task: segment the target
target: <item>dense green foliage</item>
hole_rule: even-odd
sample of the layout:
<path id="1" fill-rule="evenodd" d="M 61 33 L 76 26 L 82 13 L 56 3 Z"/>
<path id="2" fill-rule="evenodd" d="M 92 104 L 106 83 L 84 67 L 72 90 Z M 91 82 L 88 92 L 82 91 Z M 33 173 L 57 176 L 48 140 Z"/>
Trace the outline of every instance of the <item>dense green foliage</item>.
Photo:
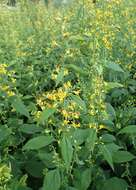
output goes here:
<path id="1" fill-rule="evenodd" d="M 24 1 L 19 8 L 9 10 L 0 8 L 0 189 L 3 190 L 136 190 L 136 145 L 136 48 L 136 15 L 135 0 L 98 0 L 95 5 L 88 0 L 80 1 L 54 9 L 51 4 L 48 8 L 40 4 L 35 4 Z"/>

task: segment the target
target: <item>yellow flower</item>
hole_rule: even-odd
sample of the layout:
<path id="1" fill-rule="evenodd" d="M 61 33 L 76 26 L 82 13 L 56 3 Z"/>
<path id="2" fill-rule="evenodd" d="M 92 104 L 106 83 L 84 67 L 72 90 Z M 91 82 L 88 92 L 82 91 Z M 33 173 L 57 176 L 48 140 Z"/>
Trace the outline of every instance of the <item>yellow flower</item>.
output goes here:
<path id="1" fill-rule="evenodd" d="M 7 93 L 8 96 L 14 96 L 16 94 L 12 91 L 8 90 Z"/>
<path id="2" fill-rule="evenodd" d="M 78 123 L 72 122 L 72 126 L 76 128 L 79 128 L 80 127 L 80 123 Z"/>
<path id="3" fill-rule="evenodd" d="M 64 69 L 64 76 L 68 75 L 69 72 L 68 69 Z"/>
<path id="4" fill-rule="evenodd" d="M 0 74 L 6 74 L 7 72 L 6 67 L 8 66 L 5 64 L 0 64 Z"/>
<path id="5" fill-rule="evenodd" d="M 71 82 L 69 81 L 66 83 L 64 83 L 64 88 L 67 89 L 72 87 Z"/>
<path id="6" fill-rule="evenodd" d="M 99 129 L 106 129 L 107 127 L 106 126 L 101 124 L 100 126 L 99 124 Z"/>

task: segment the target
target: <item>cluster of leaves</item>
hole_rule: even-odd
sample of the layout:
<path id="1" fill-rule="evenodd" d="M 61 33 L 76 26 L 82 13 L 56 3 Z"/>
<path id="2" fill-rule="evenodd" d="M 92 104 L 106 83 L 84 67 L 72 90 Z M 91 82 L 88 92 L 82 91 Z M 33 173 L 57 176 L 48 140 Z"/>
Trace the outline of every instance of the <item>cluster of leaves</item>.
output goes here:
<path id="1" fill-rule="evenodd" d="M 135 181 L 136 173 L 136 96 L 136 67 L 135 63 L 136 53 L 136 36 L 134 35 L 136 30 L 135 0 L 126 1 L 124 0 L 98 1 L 94 4 L 86 0 L 83 1 L 79 0 L 68 6 L 57 8 L 49 7 L 48 9 L 41 4 L 35 5 L 29 2 L 23 1 L 21 6 L 15 10 L 4 10 L 0 12 L 0 190 L 7 190 L 110 190 L 136 190 L 136 185 Z"/>

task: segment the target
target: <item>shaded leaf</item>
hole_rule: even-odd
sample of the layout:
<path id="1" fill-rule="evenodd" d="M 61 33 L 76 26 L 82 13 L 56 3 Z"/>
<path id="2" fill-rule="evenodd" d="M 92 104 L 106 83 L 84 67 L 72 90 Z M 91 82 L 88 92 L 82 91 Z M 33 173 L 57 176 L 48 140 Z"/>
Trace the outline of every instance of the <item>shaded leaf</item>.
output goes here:
<path id="1" fill-rule="evenodd" d="M 72 146 L 70 137 L 63 136 L 63 137 L 60 143 L 61 153 L 61 154 L 66 166 L 66 168 L 68 171 L 72 160 L 73 154 L 73 147 Z"/>
<path id="2" fill-rule="evenodd" d="M 23 150 L 36 150 L 46 146 L 50 144 L 54 141 L 54 138 L 50 136 L 37 136 L 39 137 L 35 137 L 30 140 L 23 146 Z"/>
<path id="3" fill-rule="evenodd" d="M 118 134 L 125 134 L 123 133 L 127 134 L 132 134 L 130 135 L 135 134 L 136 134 L 136 125 L 130 125 L 120 130 Z"/>
<path id="4" fill-rule="evenodd" d="M 41 114 L 40 119 L 39 117 L 39 122 L 42 124 L 47 121 L 48 121 L 48 118 L 53 115 L 56 110 L 55 108 L 48 108 L 44 110 L 43 111 Z"/>
<path id="5" fill-rule="evenodd" d="M 100 147 L 99 145 L 100 151 L 102 154 L 105 160 L 106 160 L 113 170 L 114 170 L 113 162 L 112 155 L 108 148 L 103 144 L 104 145 L 100 145 Z"/>
<path id="6" fill-rule="evenodd" d="M 114 154 L 113 155 L 113 162 L 118 163 L 128 162 L 134 159 L 136 157 L 134 155 L 127 151 L 118 151 Z"/>
<path id="7" fill-rule="evenodd" d="M 12 105 L 15 110 L 22 115 L 23 115 L 29 118 L 30 116 L 28 111 L 22 100 L 18 97 L 14 97 L 14 99 L 12 96 Z"/>
<path id="8" fill-rule="evenodd" d="M 48 171 L 44 179 L 44 183 L 42 189 L 43 190 L 59 190 L 61 185 L 61 181 L 60 174 L 58 169 L 54 169 L 56 170 L 52 170 Z"/>
<path id="9" fill-rule="evenodd" d="M 122 179 L 116 177 L 112 177 L 112 178 L 106 180 L 102 188 L 102 190 L 110 190 L 108 189 L 113 190 L 127 190 L 128 185 L 126 181 Z"/>

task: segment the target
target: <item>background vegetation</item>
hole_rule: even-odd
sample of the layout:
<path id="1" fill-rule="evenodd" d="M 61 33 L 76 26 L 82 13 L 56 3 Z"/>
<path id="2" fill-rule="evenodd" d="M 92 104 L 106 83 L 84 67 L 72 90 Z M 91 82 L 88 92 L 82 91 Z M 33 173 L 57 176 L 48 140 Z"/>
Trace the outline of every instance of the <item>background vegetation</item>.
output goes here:
<path id="1" fill-rule="evenodd" d="M 69 4 L 54 7 L 50 4 L 48 8 L 40 4 L 33 4 L 32 2 L 22 1 L 19 7 L 15 9 L 0 8 L 0 190 L 6 190 L 110 190 L 136 190 L 136 144 L 136 63 L 136 37 L 135 33 L 136 29 L 136 0 L 103 0 L 99 0 L 95 4 L 87 0 L 77 0 Z"/>

